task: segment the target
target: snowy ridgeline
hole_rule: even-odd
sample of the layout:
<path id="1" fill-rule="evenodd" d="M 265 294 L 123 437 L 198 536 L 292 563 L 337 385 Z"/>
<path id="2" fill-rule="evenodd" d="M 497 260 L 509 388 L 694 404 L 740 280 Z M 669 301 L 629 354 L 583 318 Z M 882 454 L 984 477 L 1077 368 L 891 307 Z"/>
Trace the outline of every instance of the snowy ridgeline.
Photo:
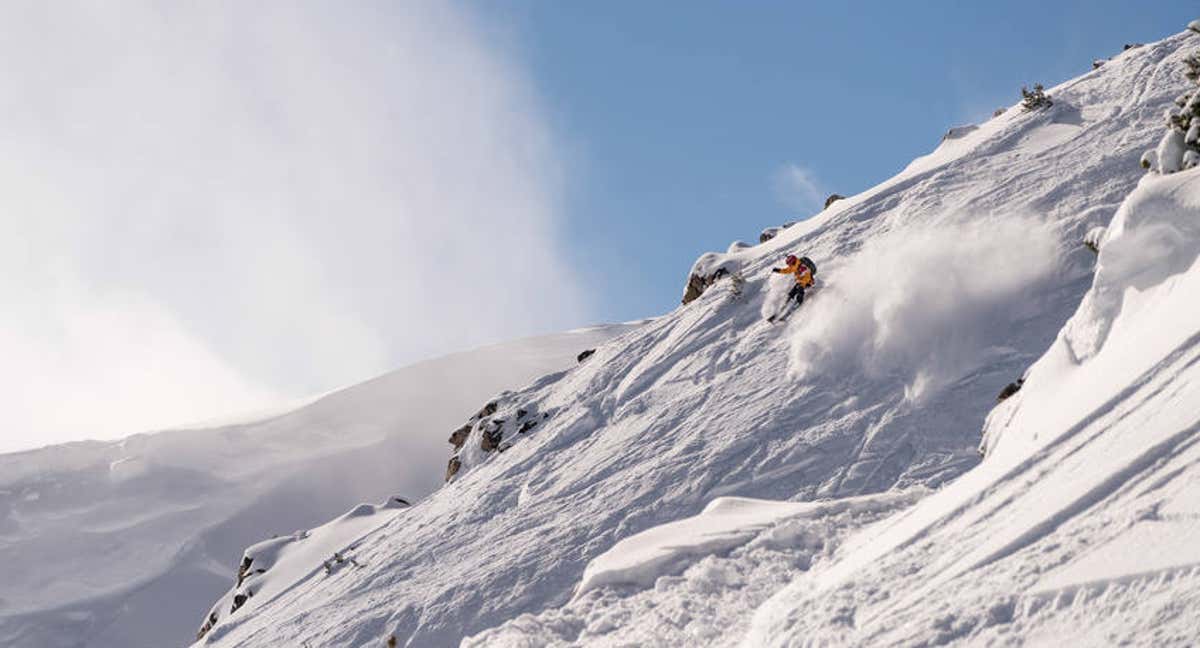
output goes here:
<path id="1" fill-rule="evenodd" d="M 409 646 L 496 645 L 739 643 L 753 645 L 938 643 L 957 639 L 1034 640 L 1087 631 L 1098 644 L 1112 631 L 1145 643 L 1175 638 L 1197 611 L 1192 555 L 1182 543 L 1196 523 L 1195 418 L 1190 339 L 1200 328 L 1187 293 L 1196 289 L 1193 172 L 1140 182 L 1139 155 L 1161 137 L 1160 115 L 1186 85 L 1177 70 L 1199 38 L 1182 34 L 1119 54 L 1091 73 L 1045 91 L 1054 101 L 1035 110 L 1010 109 L 973 129 L 962 129 L 893 178 L 751 246 L 736 245 L 697 264 L 707 283 L 689 304 L 605 345 L 577 367 L 505 396 L 505 426 L 517 411 L 549 413 L 535 428 L 502 438 L 496 452 L 478 452 L 471 444 L 494 443 L 474 419 L 453 481 L 412 508 L 340 538 L 361 565 L 326 575 L 318 562 L 285 570 L 299 575 L 268 598 L 220 619 L 204 643 L 215 645 Z M 818 287 L 788 324 L 769 326 L 760 315 L 790 281 L 768 271 L 787 251 L 810 255 L 821 265 Z M 1161 556 L 1112 558 L 1162 529 L 1169 539 Z M 997 391 L 1023 375 L 1025 387 L 994 410 Z M 1162 321 L 1179 322 L 1168 336 L 1147 329 Z M 981 465 L 976 451 L 984 424 L 988 457 Z M 308 552 L 311 561 L 328 560 L 325 548 Z"/>
<path id="2" fill-rule="evenodd" d="M 265 538 L 319 525 L 362 501 L 381 501 L 396 493 L 417 499 L 441 485 L 445 462 L 445 436 L 463 413 L 505 388 L 575 364 L 575 355 L 636 327 L 617 325 L 516 341 L 423 362 L 333 394 L 275 418 L 208 429 L 135 435 L 122 441 L 77 443 L 0 456 L 0 642 L 6 648 L 37 648 L 86 645 L 92 648 L 154 648 L 184 645 L 194 637 L 202 615 L 232 583 L 244 548 Z M 369 518 L 377 525 L 390 511 Z"/>

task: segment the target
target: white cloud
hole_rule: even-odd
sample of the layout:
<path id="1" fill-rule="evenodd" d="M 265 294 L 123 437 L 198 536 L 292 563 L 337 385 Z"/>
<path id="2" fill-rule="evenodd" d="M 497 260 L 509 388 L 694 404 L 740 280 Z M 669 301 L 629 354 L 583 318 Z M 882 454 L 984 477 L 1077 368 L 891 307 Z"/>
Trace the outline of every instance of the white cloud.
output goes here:
<path id="1" fill-rule="evenodd" d="M 14 398 L 0 417 L 0 449 L 140 431 L 337 387 L 421 357 L 521 334 L 579 324 L 587 314 L 559 238 L 561 167 L 535 93 L 508 49 L 457 7 L 437 2 L 359 4 L 26 2 L 0 7 L 0 224 L 5 232 L 0 244 L 0 399 Z"/>
<path id="2" fill-rule="evenodd" d="M 795 164 L 789 163 L 775 173 L 772 180 L 773 189 L 777 199 L 785 206 L 803 216 L 814 214 L 822 209 L 826 195 L 817 182 L 812 172 L 808 169 Z"/>

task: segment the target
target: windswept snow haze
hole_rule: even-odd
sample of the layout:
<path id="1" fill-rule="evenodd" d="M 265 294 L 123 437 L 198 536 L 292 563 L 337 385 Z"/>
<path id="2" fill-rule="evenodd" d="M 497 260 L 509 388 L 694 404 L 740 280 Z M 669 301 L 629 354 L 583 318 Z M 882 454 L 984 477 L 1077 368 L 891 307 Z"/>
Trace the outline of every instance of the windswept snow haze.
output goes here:
<path id="1" fill-rule="evenodd" d="M 0 302 L 0 391 L 8 395 L 0 452 L 87 438 L 110 438 L 286 404 L 423 358 L 586 323 L 589 306 L 561 242 L 562 155 L 537 95 L 510 43 L 478 21 L 468 8 L 440 0 L 343 6 L 285 3 L 52 3 L 20 0 L 0 6 L 0 162 Z"/>

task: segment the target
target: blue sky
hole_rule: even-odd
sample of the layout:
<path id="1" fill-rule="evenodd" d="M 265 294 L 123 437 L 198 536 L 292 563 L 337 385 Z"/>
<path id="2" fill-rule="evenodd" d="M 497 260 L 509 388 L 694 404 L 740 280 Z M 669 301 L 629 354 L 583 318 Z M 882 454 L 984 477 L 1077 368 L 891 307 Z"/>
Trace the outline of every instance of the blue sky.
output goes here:
<path id="1" fill-rule="evenodd" d="M 985 119 L 994 108 L 1015 103 L 1022 84 L 1052 85 L 1088 71 L 1092 60 L 1119 53 L 1124 43 L 1156 40 L 1183 29 L 1198 7 L 1183 1 L 1131 2 L 568 2 L 525 0 L 514 2 L 477 2 L 476 7 L 490 26 L 516 43 L 568 154 L 567 238 L 569 251 L 602 320 L 624 320 L 656 314 L 676 305 L 688 267 L 702 251 L 723 249 L 734 239 L 753 241 L 763 227 L 812 215 L 805 194 L 782 190 L 777 179 L 790 165 L 804 171 L 819 193 L 853 194 L 882 181 L 934 147 L 948 127 Z"/>

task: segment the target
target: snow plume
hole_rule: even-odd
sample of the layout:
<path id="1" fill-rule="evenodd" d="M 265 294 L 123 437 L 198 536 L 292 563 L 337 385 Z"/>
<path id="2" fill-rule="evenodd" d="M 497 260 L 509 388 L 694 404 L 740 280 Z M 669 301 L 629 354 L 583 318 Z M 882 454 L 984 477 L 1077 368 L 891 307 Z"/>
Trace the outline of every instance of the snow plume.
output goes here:
<path id="1" fill-rule="evenodd" d="M 1056 266 L 1056 238 L 1048 228 L 1032 219 L 1011 217 L 972 224 L 945 225 L 878 236 L 844 262 L 827 261 L 818 279 L 827 280 L 791 325 L 791 367 L 799 379 L 815 373 L 860 373 L 870 380 L 899 376 L 904 382 L 906 399 L 920 401 L 979 366 L 988 351 L 1020 317 L 1022 296 L 1048 277 Z"/>
<path id="2" fill-rule="evenodd" d="M 771 273 L 767 278 L 766 295 L 760 310 L 761 316 L 765 319 L 783 312 L 787 296 L 795 283 L 794 275 L 788 275 Z M 782 262 L 774 267 L 782 267 Z"/>
<path id="3" fill-rule="evenodd" d="M 417 359 L 498 340 L 576 325 L 589 318 L 560 240 L 562 164 L 537 95 L 506 35 L 479 23 L 469 8 L 435 0 L 399 3 L 43 2 L 18 0 L 0 6 L 0 89 L 0 299 L 0 389 L 8 398 L 0 451 L 78 438 L 110 436 L 232 413 L 335 388 Z"/>

